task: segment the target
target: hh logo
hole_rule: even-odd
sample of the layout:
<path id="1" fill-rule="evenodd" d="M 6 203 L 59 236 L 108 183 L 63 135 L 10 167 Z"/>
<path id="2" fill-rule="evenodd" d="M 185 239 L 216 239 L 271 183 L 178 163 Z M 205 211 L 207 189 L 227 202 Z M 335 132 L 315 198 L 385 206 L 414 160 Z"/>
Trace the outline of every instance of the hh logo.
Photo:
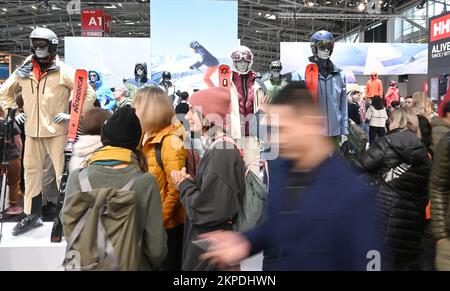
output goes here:
<path id="1" fill-rule="evenodd" d="M 431 42 L 443 39 L 448 38 L 450 37 L 450 14 L 447 14 L 447 15 L 434 19 L 431 21 L 431 25 L 430 40 Z"/>

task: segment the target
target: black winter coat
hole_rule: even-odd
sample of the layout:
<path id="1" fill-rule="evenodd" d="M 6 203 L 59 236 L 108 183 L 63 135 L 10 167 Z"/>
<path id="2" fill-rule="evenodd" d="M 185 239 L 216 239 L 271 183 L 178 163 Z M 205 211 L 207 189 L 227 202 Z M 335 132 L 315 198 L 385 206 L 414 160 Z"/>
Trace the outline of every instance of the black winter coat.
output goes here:
<path id="1" fill-rule="evenodd" d="M 375 141 L 367 151 L 362 153 L 356 162 L 358 166 L 367 171 L 381 186 L 377 198 L 379 208 L 381 216 L 381 231 L 385 244 L 387 255 L 397 262 L 407 261 L 417 259 L 422 253 L 421 235 L 423 231 L 425 219 L 425 210 L 428 200 L 428 183 L 431 167 L 431 161 L 428 155 L 427 148 L 413 132 L 408 130 L 396 129 L 386 136 Z"/>

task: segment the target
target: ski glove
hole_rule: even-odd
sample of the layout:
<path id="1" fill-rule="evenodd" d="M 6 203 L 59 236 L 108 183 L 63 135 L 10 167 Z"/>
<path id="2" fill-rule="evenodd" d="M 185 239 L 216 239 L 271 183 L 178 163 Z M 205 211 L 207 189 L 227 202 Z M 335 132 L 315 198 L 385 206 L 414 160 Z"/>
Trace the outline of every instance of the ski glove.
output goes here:
<path id="1" fill-rule="evenodd" d="M 21 124 L 25 123 L 26 119 L 27 119 L 27 115 L 25 113 L 21 113 L 15 117 L 15 119 L 18 124 Z"/>
<path id="2" fill-rule="evenodd" d="M 70 115 L 65 113 L 57 113 L 54 117 L 54 122 L 56 123 L 60 123 L 64 121 L 69 121 L 70 119 Z"/>

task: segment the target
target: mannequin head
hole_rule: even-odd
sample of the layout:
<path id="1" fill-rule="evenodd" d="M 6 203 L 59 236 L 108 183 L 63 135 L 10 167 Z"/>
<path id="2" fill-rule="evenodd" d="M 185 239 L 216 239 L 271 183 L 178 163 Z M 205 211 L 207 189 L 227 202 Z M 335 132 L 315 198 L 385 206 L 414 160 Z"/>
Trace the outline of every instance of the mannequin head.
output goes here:
<path id="1" fill-rule="evenodd" d="M 372 72 L 371 75 L 371 80 L 375 80 L 378 79 L 378 75 L 377 72 Z"/>
<path id="2" fill-rule="evenodd" d="M 58 40 L 57 36 L 52 30 L 45 28 L 38 27 L 32 31 L 30 35 L 30 46 L 34 57 L 39 63 L 43 64 L 51 62 L 55 58 L 57 50 Z"/>
<path id="3" fill-rule="evenodd" d="M 313 34 L 311 38 L 310 44 L 313 55 L 319 59 L 323 60 L 327 60 L 330 58 L 334 48 L 334 39 L 333 35 L 329 32 L 324 30 L 322 30 Z"/>
<path id="4" fill-rule="evenodd" d="M 233 51 L 231 55 L 231 58 L 233 62 L 233 69 L 238 73 L 244 75 L 248 73 L 250 71 L 253 64 L 253 54 L 249 48 L 244 46 L 240 46 Z"/>
<path id="5" fill-rule="evenodd" d="M 279 81 L 281 78 L 282 65 L 280 61 L 272 61 L 270 65 L 270 79 L 273 81 Z"/>

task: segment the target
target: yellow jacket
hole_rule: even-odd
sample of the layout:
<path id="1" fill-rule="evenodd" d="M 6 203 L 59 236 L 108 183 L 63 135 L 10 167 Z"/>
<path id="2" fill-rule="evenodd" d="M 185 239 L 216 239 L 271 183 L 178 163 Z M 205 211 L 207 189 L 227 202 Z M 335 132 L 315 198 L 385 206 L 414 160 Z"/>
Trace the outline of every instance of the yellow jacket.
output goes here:
<path id="1" fill-rule="evenodd" d="M 161 195 L 163 219 L 164 228 L 169 229 L 184 223 L 185 213 L 180 201 L 179 193 L 172 181 L 170 173 L 174 170 L 180 170 L 185 167 L 186 155 L 183 145 L 183 128 L 181 124 L 176 126 L 170 125 L 159 132 L 151 136 L 143 143 L 142 150 L 147 158 L 150 173 L 154 175 L 158 183 Z M 162 141 L 161 154 L 164 170 L 160 168 L 156 159 L 156 144 L 161 143 Z"/>
<path id="2" fill-rule="evenodd" d="M 60 61 L 56 58 L 51 67 L 42 76 L 39 81 L 33 71 L 34 65 L 30 56 L 21 67 L 20 67 L 9 77 L 0 90 L 0 103 L 3 108 L 17 107 L 14 100 L 14 96 L 21 91 L 24 104 L 23 110 L 27 117 L 25 124 L 25 131 L 27 136 L 32 137 L 53 137 L 67 134 L 68 128 L 68 122 L 55 123 L 53 119 L 57 113 L 69 113 L 69 101 L 74 84 L 75 71 Z M 96 97 L 95 91 L 88 85 L 83 106 L 82 115 L 93 107 Z"/>

